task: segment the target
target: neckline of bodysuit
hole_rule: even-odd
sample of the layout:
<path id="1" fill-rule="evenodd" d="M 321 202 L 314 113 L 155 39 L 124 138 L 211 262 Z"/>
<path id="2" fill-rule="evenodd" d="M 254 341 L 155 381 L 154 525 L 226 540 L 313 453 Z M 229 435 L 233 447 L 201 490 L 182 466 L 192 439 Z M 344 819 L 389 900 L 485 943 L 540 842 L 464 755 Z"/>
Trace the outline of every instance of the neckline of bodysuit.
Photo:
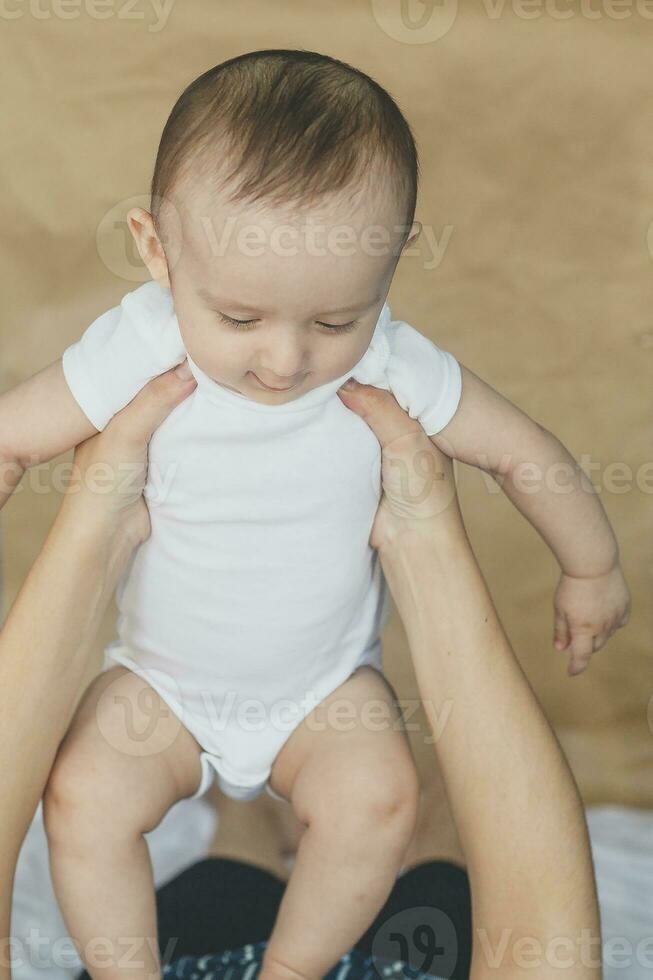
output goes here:
<path id="1" fill-rule="evenodd" d="M 197 382 L 199 391 L 213 401 L 262 413 L 278 415 L 312 409 L 329 399 L 346 380 L 357 372 L 359 368 L 364 366 L 367 359 L 377 356 L 377 347 L 381 346 L 386 326 L 392 316 L 387 302 L 383 307 L 376 324 L 369 346 L 357 364 L 343 375 L 311 390 L 290 402 L 277 405 L 257 402 L 218 383 L 198 367 L 187 352 L 187 358 L 189 366 Z"/>

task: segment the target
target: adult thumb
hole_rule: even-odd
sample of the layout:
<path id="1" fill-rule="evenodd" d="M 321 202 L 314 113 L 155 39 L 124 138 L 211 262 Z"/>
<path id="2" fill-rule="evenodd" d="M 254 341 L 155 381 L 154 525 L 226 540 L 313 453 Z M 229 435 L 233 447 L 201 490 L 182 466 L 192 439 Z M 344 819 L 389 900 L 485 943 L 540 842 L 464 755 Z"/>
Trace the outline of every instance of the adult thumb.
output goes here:
<path id="1" fill-rule="evenodd" d="M 149 381 L 126 407 L 114 416 L 108 426 L 117 429 L 133 443 L 147 443 L 155 431 L 175 407 L 183 401 L 195 388 L 197 384 L 186 360 L 175 367 Z"/>
<path id="2" fill-rule="evenodd" d="M 427 438 L 421 425 L 416 419 L 411 418 L 405 410 L 400 406 L 392 392 L 370 385 L 362 384 L 351 378 L 336 391 L 344 404 L 363 418 L 375 434 L 382 448 L 386 448 L 398 438 L 407 435 L 421 436 Z"/>

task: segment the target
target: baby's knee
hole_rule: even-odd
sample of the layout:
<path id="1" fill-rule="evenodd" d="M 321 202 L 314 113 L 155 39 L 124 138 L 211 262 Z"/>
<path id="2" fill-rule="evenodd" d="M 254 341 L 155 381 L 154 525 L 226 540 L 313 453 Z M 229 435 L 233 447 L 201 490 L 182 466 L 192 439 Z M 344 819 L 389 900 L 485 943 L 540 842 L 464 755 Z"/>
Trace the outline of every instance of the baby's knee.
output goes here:
<path id="1" fill-rule="evenodd" d="M 315 802 L 309 823 L 321 826 L 328 834 L 346 835 L 360 840 L 369 834 L 377 839 L 381 835 L 399 840 L 410 839 L 416 826 L 420 791 L 419 778 L 412 757 L 408 754 L 396 759 L 380 759 L 375 763 L 363 757 L 336 778 L 323 784 L 323 791 Z"/>
<path id="2" fill-rule="evenodd" d="M 91 748 L 81 739 L 62 743 L 47 781 L 42 800 L 44 826 L 50 845 L 74 841 L 77 847 L 92 846 L 100 839 L 106 840 L 109 833 L 119 825 L 124 829 L 129 823 L 130 808 L 123 799 L 120 806 L 116 806 L 117 787 L 112 785 L 111 774 L 98 765 L 98 760 L 93 761 Z"/>
<path id="3" fill-rule="evenodd" d="M 412 834 L 417 818 L 420 789 L 417 771 L 411 757 L 391 765 L 381 764 L 376 771 L 373 766 L 360 773 L 359 786 L 360 797 L 363 801 L 364 818 L 371 827 L 387 827 L 401 833 Z"/>
<path id="4" fill-rule="evenodd" d="M 81 841 L 81 836 L 97 830 L 97 821 L 91 817 L 102 815 L 93 813 L 93 802 L 97 800 L 96 787 L 82 756 L 74 743 L 64 743 L 56 756 L 43 793 L 43 821 L 46 833 L 51 842 L 72 836 Z"/>

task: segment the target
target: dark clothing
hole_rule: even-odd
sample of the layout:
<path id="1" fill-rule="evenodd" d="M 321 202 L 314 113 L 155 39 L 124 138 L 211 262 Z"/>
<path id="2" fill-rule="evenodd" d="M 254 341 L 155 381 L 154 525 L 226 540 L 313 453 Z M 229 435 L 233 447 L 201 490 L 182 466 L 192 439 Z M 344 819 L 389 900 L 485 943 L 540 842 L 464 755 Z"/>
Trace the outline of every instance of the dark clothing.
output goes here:
<path id="1" fill-rule="evenodd" d="M 257 975 L 261 958 L 274 925 L 286 883 L 271 872 L 245 862 L 211 856 L 193 865 L 156 891 L 160 951 L 166 980 L 176 977 L 197 980 L 209 974 L 216 980 L 229 973 L 229 980 L 250 980 Z M 428 861 L 399 875 L 383 908 L 352 950 L 327 976 L 331 980 L 345 980 L 409 977 L 413 980 L 425 974 L 448 980 L 468 980 L 471 958 L 471 897 L 467 873 L 463 867 L 448 861 Z M 89 980 L 88 974 L 82 973 L 77 980 Z"/>

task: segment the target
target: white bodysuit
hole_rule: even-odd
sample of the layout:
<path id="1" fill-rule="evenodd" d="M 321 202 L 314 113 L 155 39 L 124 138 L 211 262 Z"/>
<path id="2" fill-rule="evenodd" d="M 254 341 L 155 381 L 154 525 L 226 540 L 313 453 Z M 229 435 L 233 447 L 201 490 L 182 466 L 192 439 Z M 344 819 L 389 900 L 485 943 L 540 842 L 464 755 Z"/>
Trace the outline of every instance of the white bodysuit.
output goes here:
<path id="1" fill-rule="evenodd" d="M 348 373 L 281 406 L 258 403 L 215 382 L 187 357 L 198 386 L 155 431 L 149 447 L 149 469 L 145 495 L 151 518 L 151 536 L 137 549 L 117 588 L 118 638 L 105 651 L 104 670 L 119 662 L 140 674 L 160 695 L 202 746 L 202 778 L 194 797 L 205 792 L 216 773 L 222 790 L 237 799 L 251 799 L 266 786 L 274 758 L 299 722 L 364 663 L 382 670 L 380 633 L 388 618 L 388 594 L 378 555 L 368 542 L 380 497 L 380 445 L 366 422 L 343 404 L 335 392 L 348 377 L 389 390 L 430 436 L 445 427 L 455 412 L 462 392 L 459 362 L 405 322 L 393 321 L 386 303 L 364 356 Z M 64 374 L 73 396 L 98 431 L 149 381 L 187 358 L 170 291 L 151 280 L 127 294 L 119 305 L 99 316 L 63 355 Z"/>

